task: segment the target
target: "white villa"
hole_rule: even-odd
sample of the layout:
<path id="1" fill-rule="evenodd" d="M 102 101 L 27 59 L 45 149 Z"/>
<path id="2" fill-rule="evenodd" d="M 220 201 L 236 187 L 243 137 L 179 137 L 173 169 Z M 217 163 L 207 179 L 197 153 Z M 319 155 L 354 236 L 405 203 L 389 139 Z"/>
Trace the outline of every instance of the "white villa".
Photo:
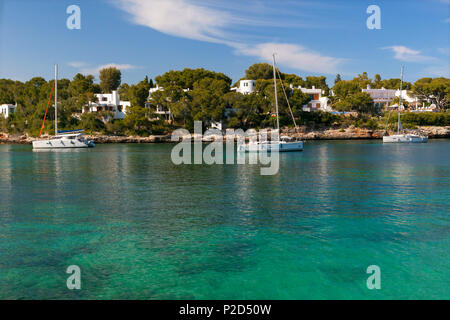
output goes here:
<path id="1" fill-rule="evenodd" d="M 400 90 L 398 90 L 381 88 L 382 89 L 372 89 L 369 84 L 368 86 L 367 84 L 367 89 L 362 89 L 362 92 L 368 93 L 371 97 L 373 100 L 375 105 L 382 108 L 390 105 L 392 101 L 396 96 L 396 92 Z"/>
<path id="2" fill-rule="evenodd" d="M 402 90 L 401 93 L 400 92 L 400 90 L 397 90 L 395 94 L 396 97 L 400 97 L 400 94 L 401 94 L 403 100 L 409 103 L 410 107 L 414 106 L 414 107 L 418 108 L 421 104 L 418 98 L 419 97 L 412 96 L 409 95 L 407 90 Z"/>
<path id="3" fill-rule="evenodd" d="M 163 107 L 159 105 L 155 105 L 156 109 L 155 109 L 154 113 L 158 115 L 163 115 L 168 120 L 172 119 L 173 121 L 173 117 L 172 114 L 170 110 L 167 110 Z M 155 88 L 150 88 L 149 91 L 149 95 L 147 100 L 146 107 L 150 108 L 150 107 L 154 105 L 151 103 L 151 97 L 154 92 L 160 91 L 164 91 L 164 88 L 158 85 L 157 84 Z M 188 89 L 183 89 L 184 93 L 190 91 L 189 87 Z"/>
<path id="4" fill-rule="evenodd" d="M 420 103 L 418 98 L 413 96 L 409 95 L 407 90 L 401 90 L 403 91 L 392 89 L 385 89 L 384 87 L 380 89 L 372 89 L 369 84 L 366 89 L 362 89 L 362 92 L 368 93 L 374 101 L 375 105 L 381 107 L 387 107 L 392 104 L 392 100 L 396 97 L 400 97 L 401 94 L 403 100 L 417 107 Z"/>
<path id="5" fill-rule="evenodd" d="M 0 106 L 0 116 L 2 116 L 5 118 L 7 118 L 16 111 L 17 105 L 7 104 L 3 104 L 1 105 Z"/>
<path id="6" fill-rule="evenodd" d="M 156 85 L 156 87 L 154 88 L 150 88 L 149 91 L 149 96 L 148 98 L 149 100 L 152 94 L 153 93 L 159 91 L 164 91 L 164 88 L 159 86 L 160 85 Z"/>
<path id="7" fill-rule="evenodd" d="M 234 91 L 235 91 L 245 95 L 253 93 L 255 90 L 256 85 L 256 81 L 254 80 L 240 80 L 239 85 L 239 87 L 234 87 L 229 90 Z"/>
<path id="8" fill-rule="evenodd" d="M 110 111 L 114 113 L 114 119 L 123 119 L 127 111 L 127 108 L 131 106 L 130 101 L 121 101 L 118 93 L 115 89 L 111 94 L 95 94 L 97 101 L 96 103 L 91 102 L 83 108 L 82 113 L 87 113 L 105 111 Z"/>
<path id="9" fill-rule="evenodd" d="M 300 87 L 294 88 L 291 84 L 290 87 L 292 89 L 297 89 L 310 96 L 311 100 L 308 104 L 303 106 L 303 111 L 313 111 L 317 110 L 326 111 L 332 111 L 332 109 L 330 105 L 330 99 L 327 97 L 323 97 L 324 92 L 325 91 L 319 88 L 316 89 L 313 85 L 311 89 Z"/>
<path id="10" fill-rule="evenodd" d="M 156 107 L 155 114 L 162 115 L 170 119 L 171 114 L 170 110 L 166 110 L 162 107 L 158 105 L 156 105 Z M 155 88 L 150 88 L 149 91 L 149 95 L 147 100 L 146 107 L 150 107 L 152 104 L 150 103 L 151 97 L 151 95 L 155 92 L 160 91 L 164 91 L 164 88 L 157 85 L 156 86 Z"/>

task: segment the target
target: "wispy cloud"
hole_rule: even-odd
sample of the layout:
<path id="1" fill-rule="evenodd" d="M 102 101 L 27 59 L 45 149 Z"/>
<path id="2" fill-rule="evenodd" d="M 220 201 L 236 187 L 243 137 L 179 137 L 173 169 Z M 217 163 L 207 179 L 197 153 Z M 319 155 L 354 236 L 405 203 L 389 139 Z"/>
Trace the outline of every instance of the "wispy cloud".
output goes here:
<path id="1" fill-rule="evenodd" d="M 88 67 L 82 68 L 80 71 L 84 74 L 90 74 L 95 76 L 99 75 L 100 70 L 106 68 L 113 67 L 118 69 L 122 71 L 123 70 L 137 69 L 137 66 L 126 64 L 108 63 L 110 64 L 106 64 L 90 68 Z"/>
<path id="2" fill-rule="evenodd" d="M 88 65 L 87 63 L 79 61 L 75 61 L 73 62 L 66 63 L 70 66 L 78 70 L 82 74 L 98 76 L 101 69 L 110 67 L 114 67 L 120 70 L 126 70 L 135 69 L 138 67 L 130 64 L 122 64 L 112 63 L 96 66 L 93 67 Z"/>
<path id="3" fill-rule="evenodd" d="M 322 54 L 312 51 L 300 45 L 281 43 L 263 43 L 251 47 L 249 46 L 240 46 L 237 48 L 237 52 L 244 55 L 255 56 L 267 61 L 272 59 L 273 52 L 276 56 L 278 63 L 288 66 L 292 68 L 312 72 L 325 73 L 329 74 L 338 72 L 338 66 L 345 60 L 332 57 L 322 55 Z"/>
<path id="4" fill-rule="evenodd" d="M 300 44 L 267 42 L 250 44 L 252 36 L 243 32 L 239 27 L 244 25 L 257 26 L 263 21 L 269 25 L 281 24 L 270 19 L 255 19 L 255 15 L 247 10 L 238 11 L 220 1 L 202 0 L 114 0 L 115 4 L 130 15 L 130 19 L 133 23 L 151 28 L 160 32 L 174 36 L 196 40 L 223 44 L 235 49 L 237 54 L 257 57 L 266 60 L 270 59 L 274 51 L 278 53 L 277 59 L 280 65 L 288 66 L 295 69 L 312 72 L 335 73 L 343 59 L 325 56 L 305 47 Z M 247 4 L 260 14 L 265 10 L 263 2 L 257 1 L 251 1 Z"/>
<path id="5" fill-rule="evenodd" d="M 438 52 L 440 52 L 442 54 L 446 55 L 450 55 L 450 47 L 445 47 L 447 48 L 438 48 Z"/>
<path id="6" fill-rule="evenodd" d="M 394 53 L 394 57 L 395 59 L 407 62 L 425 62 L 433 60 L 435 60 L 435 58 L 433 57 L 421 55 L 421 52 L 417 50 L 412 49 L 405 46 L 398 45 L 396 46 L 390 46 L 382 48 L 383 49 L 388 49 L 393 51 Z"/>
<path id="7" fill-rule="evenodd" d="M 191 39 L 212 42 L 224 42 L 225 33 L 224 27 L 231 24 L 233 18 L 227 12 L 217 10 L 197 4 L 191 3 L 185 0 L 117 0 L 116 3 L 121 9 L 127 12 L 131 15 L 131 21 L 136 24 L 152 28 L 166 34 Z"/>
<path id="8" fill-rule="evenodd" d="M 75 61 L 67 63 L 70 67 L 77 68 L 77 69 L 80 68 L 84 67 L 86 64 L 83 62 L 78 61 Z"/>

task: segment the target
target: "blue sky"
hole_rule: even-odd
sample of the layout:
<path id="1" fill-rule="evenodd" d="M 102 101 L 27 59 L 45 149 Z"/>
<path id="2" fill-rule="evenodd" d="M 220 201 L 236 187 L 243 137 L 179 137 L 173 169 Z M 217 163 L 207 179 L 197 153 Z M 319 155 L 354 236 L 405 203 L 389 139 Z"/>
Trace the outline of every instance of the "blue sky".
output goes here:
<path id="1" fill-rule="evenodd" d="M 34 76 L 52 77 L 53 63 L 59 63 L 62 77 L 72 78 L 77 72 L 97 74 L 100 67 L 113 64 L 122 70 L 123 82 L 136 83 L 147 75 L 153 78 L 171 69 L 196 68 L 200 67 L 224 73 L 237 80 L 243 76 L 246 69 L 255 62 L 268 62 L 272 52 L 276 51 L 280 70 L 305 77 L 309 75 L 326 75 L 330 85 L 338 72 L 347 80 L 365 71 L 372 77 L 377 72 L 384 78 L 399 77 L 401 63 L 405 65 L 405 79 L 412 82 L 422 77 L 450 76 L 449 57 L 450 0 L 369 0 L 328 1 L 322 0 L 276 0 L 230 0 L 226 1 L 204 0 L 0 0 L 0 78 L 27 80 Z M 367 7 L 374 4 L 381 8 L 381 30 L 370 30 L 366 27 Z M 73 3 L 81 8 L 81 30 L 68 30 L 66 8 Z"/>

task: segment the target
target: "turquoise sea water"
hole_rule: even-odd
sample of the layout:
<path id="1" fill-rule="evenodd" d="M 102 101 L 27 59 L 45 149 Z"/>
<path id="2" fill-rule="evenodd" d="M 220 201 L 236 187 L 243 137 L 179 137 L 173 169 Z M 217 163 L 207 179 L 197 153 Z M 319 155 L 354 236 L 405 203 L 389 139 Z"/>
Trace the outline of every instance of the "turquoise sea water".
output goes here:
<path id="1" fill-rule="evenodd" d="M 384 145 L 377 141 L 335 142 L 307 142 L 303 153 L 280 154 L 280 174 L 273 176 L 260 176 L 259 165 L 173 165 L 170 160 L 171 145 L 99 145 L 95 149 L 64 152 L 32 152 L 30 146 L 0 146 L 0 299 L 395 299 L 450 299 L 449 264 L 450 226 L 450 140 L 432 140 L 428 144 L 406 145 Z M 82 290 L 72 292 L 66 288 L 66 267 L 77 264 L 81 269 Z M 381 290 L 368 290 L 366 268 L 377 264 L 381 269 Z"/>

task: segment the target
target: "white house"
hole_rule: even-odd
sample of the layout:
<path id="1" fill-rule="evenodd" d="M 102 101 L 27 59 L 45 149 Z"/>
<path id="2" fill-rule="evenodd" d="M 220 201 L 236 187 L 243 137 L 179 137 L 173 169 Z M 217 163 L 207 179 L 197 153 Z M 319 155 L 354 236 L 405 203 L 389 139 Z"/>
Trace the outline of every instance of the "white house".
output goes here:
<path id="1" fill-rule="evenodd" d="M 3 104 L 1 105 L 0 106 L 0 116 L 2 116 L 5 118 L 7 118 L 16 111 L 17 105 L 7 104 Z"/>
<path id="2" fill-rule="evenodd" d="M 362 92 L 368 93 L 371 97 L 373 100 L 375 105 L 379 107 L 386 107 L 390 105 L 392 101 L 396 96 L 398 90 L 381 88 L 382 89 L 372 89 L 369 84 L 368 86 L 367 84 L 367 89 L 362 89 Z"/>
<path id="3" fill-rule="evenodd" d="M 156 105 L 156 109 L 154 112 L 155 114 L 164 116 L 168 119 L 170 119 L 171 115 L 171 114 L 170 110 L 165 110 L 162 106 L 158 105 Z M 153 104 L 151 102 L 151 97 L 154 92 L 160 91 L 164 91 L 164 88 L 159 86 L 157 84 L 155 88 L 150 88 L 149 91 L 149 95 L 147 100 L 146 107 L 150 108 Z"/>
<path id="4" fill-rule="evenodd" d="M 148 100 L 150 100 L 151 95 L 155 92 L 160 91 L 164 91 L 164 88 L 159 86 L 160 85 L 156 85 L 156 87 L 154 88 L 150 88 L 149 91 L 149 95 Z"/>
<path id="5" fill-rule="evenodd" d="M 410 108 L 417 108 L 422 105 L 418 97 L 411 95 L 409 95 L 407 90 L 402 90 L 401 95 L 403 100 L 407 102 L 408 102 Z M 395 94 L 396 97 L 400 97 L 400 90 L 397 90 Z"/>
<path id="6" fill-rule="evenodd" d="M 418 98 L 408 94 L 408 90 L 402 90 L 400 94 L 400 89 L 394 90 L 396 89 L 385 89 L 384 87 L 380 89 L 372 89 L 369 84 L 366 89 L 362 89 L 362 92 L 368 93 L 374 101 L 375 105 L 381 107 L 387 107 L 392 104 L 393 98 L 402 96 L 403 101 L 405 101 L 412 105 L 417 106 L 421 105 Z"/>
<path id="7" fill-rule="evenodd" d="M 256 81 L 254 80 L 240 80 L 239 85 L 239 87 L 234 87 L 229 90 L 234 91 L 241 93 L 242 94 L 250 94 L 254 92 L 256 87 Z"/>
<path id="8" fill-rule="evenodd" d="M 300 87 L 295 88 L 291 85 L 290 84 L 291 89 L 297 89 L 310 96 L 311 100 L 307 105 L 303 106 L 303 110 L 306 111 L 313 111 L 317 110 L 326 111 L 332 111 L 331 107 L 330 106 L 330 99 L 327 97 L 321 96 L 324 94 L 324 90 L 323 90 L 319 88 L 316 89 L 314 85 L 310 89 L 299 86 Z"/>
<path id="9" fill-rule="evenodd" d="M 172 119 L 173 121 L 173 116 L 170 110 L 166 110 L 163 106 L 157 105 L 156 104 L 154 113 L 158 115 L 163 115 L 168 120 Z M 155 105 L 151 102 L 152 97 L 151 99 L 152 94 L 158 91 L 164 91 L 164 88 L 158 85 L 157 84 L 155 88 L 150 88 L 149 90 L 149 94 L 146 105 L 147 108 L 150 108 Z M 190 91 L 189 87 L 188 89 L 183 89 L 184 93 Z"/>
<path id="10" fill-rule="evenodd" d="M 91 102 L 83 108 L 82 113 L 98 112 L 105 111 L 109 111 L 114 113 L 114 119 L 123 119 L 128 109 L 131 105 L 129 101 L 121 101 L 118 93 L 115 89 L 111 94 L 95 94 L 97 101 L 96 103 Z"/>

